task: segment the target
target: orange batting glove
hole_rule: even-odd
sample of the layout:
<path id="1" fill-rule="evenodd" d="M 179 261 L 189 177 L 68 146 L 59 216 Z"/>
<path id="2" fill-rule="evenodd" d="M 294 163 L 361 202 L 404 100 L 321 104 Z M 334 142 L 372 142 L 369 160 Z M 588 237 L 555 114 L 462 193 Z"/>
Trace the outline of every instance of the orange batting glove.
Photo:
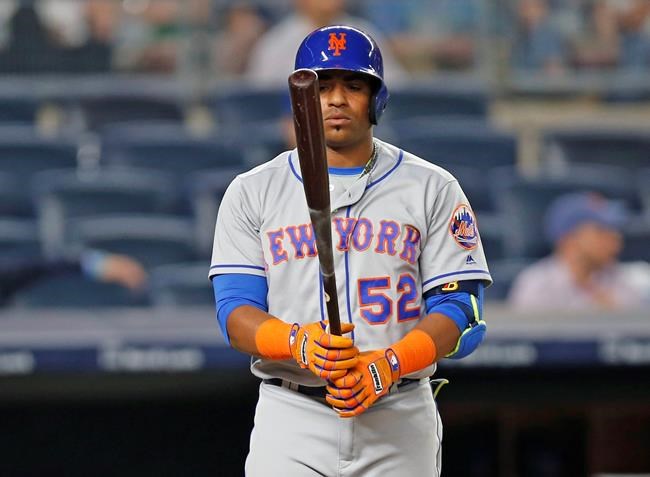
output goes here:
<path id="1" fill-rule="evenodd" d="M 293 324 L 289 337 L 289 346 L 292 355 L 301 368 L 307 368 L 319 377 L 331 381 L 345 376 L 347 372 L 357 364 L 359 351 L 353 344 L 352 338 L 329 334 L 326 320 L 304 325 Z M 349 333 L 354 329 L 354 325 L 350 323 L 341 323 L 341 334 Z"/>
<path id="2" fill-rule="evenodd" d="M 331 381 L 327 387 L 328 394 L 325 399 L 341 417 L 351 417 L 360 415 L 368 409 L 380 398 L 389 392 L 391 386 L 400 376 L 409 374 L 425 368 L 435 362 L 437 355 L 436 345 L 432 338 L 424 331 L 417 329 L 413 329 L 389 348 L 364 352 L 359 355 L 358 362 L 345 376 Z"/>
<path id="3" fill-rule="evenodd" d="M 399 363 L 394 352 L 390 349 L 385 350 L 376 350 L 360 353 L 358 360 L 358 364 L 344 376 L 331 382 L 327 387 L 328 394 L 325 400 L 343 417 L 351 417 L 356 416 L 364 412 L 369 408 L 381 397 L 388 393 L 391 386 L 400 376 L 400 370 Z"/>

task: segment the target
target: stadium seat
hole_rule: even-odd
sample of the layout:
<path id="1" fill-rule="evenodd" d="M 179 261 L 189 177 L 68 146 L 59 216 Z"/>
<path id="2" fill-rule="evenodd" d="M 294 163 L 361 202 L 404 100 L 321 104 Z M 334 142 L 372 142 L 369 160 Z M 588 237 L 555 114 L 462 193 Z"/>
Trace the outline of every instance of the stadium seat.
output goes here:
<path id="1" fill-rule="evenodd" d="M 575 167 L 563 177 L 545 177 L 530 179 L 518 176 L 510 169 L 497 169 L 491 172 L 488 179 L 497 208 L 504 221 L 504 236 L 506 256 L 515 257 L 542 257 L 550 252 L 550 245 L 546 240 L 544 233 L 544 219 L 547 208 L 553 200 L 564 194 L 582 191 L 590 191 L 597 192 L 610 199 L 620 200 L 632 213 L 639 211 L 639 201 L 636 189 L 628 185 L 634 182 L 624 169 L 592 166 L 588 168 Z"/>
<path id="2" fill-rule="evenodd" d="M 38 226 L 35 220 L 8 218 L 0 218 L 0 255 L 23 256 L 32 256 L 41 254 L 41 247 L 38 230 Z"/>
<path id="3" fill-rule="evenodd" d="M 488 264 L 493 260 L 503 259 L 505 255 L 505 245 L 504 230 L 502 220 L 497 214 L 485 214 L 477 213 L 477 222 L 482 245 Z"/>
<path id="4" fill-rule="evenodd" d="M 638 189 L 644 211 L 645 216 L 650 218 L 650 168 L 649 168 L 638 171 L 637 177 L 637 181 Z"/>
<path id="5" fill-rule="evenodd" d="M 106 167 L 123 166 L 162 170 L 173 174 L 180 178 L 193 171 L 224 166 L 244 165 L 244 156 L 240 146 L 209 136 L 195 136 L 181 125 L 148 123 L 140 125 L 118 125 L 102 130 L 102 162 Z"/>
<path id="6" fill-rule="evenodd" d="M 208 275 L 209 261 L 201 261 L 160 266 L 151 271 L 150 290 L 152 302 L 157 306 L 214 306 L 214 293 Z"/>
<path id="7" fill-rule="evenodd" d="M 577 129 L 573 130 L 551 131 L 544 133 L 544 160 L 549 163 L 551 167 L 560 167 L 573 164 L 601 164 L 622 167 L 633 170 L 645 167 L 650 167 L 650 134 L 646 131 L 614 130 L 606 129 Z"/>
<path id="8" fill-rule="evenodd" d="M 455 176 L 469 200 L 473 210 L 480 215 L 491 214 L 495 212 L 495 208 L 489 185 L 486 180 L 485 173 L 480 170 L 467 166 L 452 164 L 437 163 Z"/>
<path id="9" fill-rule="evenodd" d="M 191 220 L 174 216 L 154 215 L 113 215 L 107 216 L 76 219 L 71 222 L 70 234 L 71 238 L 68 247 L 72 250 L 79 250 L 89 248 L 127 255 L 139 260 L 148 269 L 156 266 L 174 263 L 191 261 L 197 258 L 197 253 L 194 229 L 194 224 Z"/>
<path id="10" fill-rule="evenodd" d="M 386 110 L 386 118 L 390 120 L 408 119 L 418 116 L 429 116 L 485 118 L 487 114 L 488 102 L 486 92 L 475 89 L 455 89 L 425 86 L 391 89 L 390 94 L 389 106 Z"/>
<path id="11" fill-rule="evenodd" d="M 130 94 L 126 93 L 108 92 L 101 95 L 81 98 L 77 99 L 77 106 L 81 109 L 83 120 L 87 129 L 97 131 L 110 124 L 128 121 L 140 121 L 157 120 L 174 121 L 180 124 L 184 119 L 184 111 L 180 101 L 174 97 L 148 96 L 143 93 Z"/>
<path id="12" fill-rule="evenodd" d="M 199 249 L 203 256 L 209 256 L 212 249 L 215 223 L 220 202 L 228 186 L 237 175 L 243 172 L 242 168 L 223 168 L 197 172 L 190 175 L 187 180 L 187 188 L 197 226 L 197 237 Z"/>
<path id="13" fill-rule="evenodd" d="M 39 106 L 37 101 L 32 98 L 18 98 L 2 97 L 0 100 L 0 123 L 19 123 L 32 125 L 36 122 Z"/>
<path id="14" fill-rule="evenodd" d="M 290 101 L 287 89 L 262 89 L 243 86 L 235 86 L 228 88 L 222 88 L 215 94 L 212 102 L 219 128 L 229 133 L 240 128 L 244 128 L 243 135 L 246 137 L 252 123 L 269 123 L 279 119 L 290 111 Z"/>
<path id="15" fill-rule="evenodd" d="M 0 171 L 9 172 L 15 176 L 19 184 L 28 184 L 32 174 L 41 170 L 57 168 L 73 168 L 77 166 L 78 143 L 77 138 L 69 137 L 53 137 L 40 135 L 34 128 L 27 126 L 0 126 Z"/>
<path id="16" fill-rule="evenodd" d="M 244 153 L 246 165 L 252 167 L 271 160 L 279 154 L 289 149 L 279 122 L 272 122 L 267 124 L 256 124 L 251 126 L 255 131 L 254 135 L 248 134 L 249 128 L 240 128 L 239 131 L 233 132 L 232 139 L 238 142 L 241 146 Z"/>
<path id="17" fill-rule="evenodd" d="M 8 172 L 0 172 L 0 216 L 29 217 L 34 216 L 34 209 L 30 195 L 28 194 L 17 176 Z"/>
<path id="18" fill-rule="evenodd" d="M 178 199 L 173 176 L 158 172 L 124 168 L 125 169 L 95 170 L 86 172 L 69 169 L 45 171 L 35 175 L 32 184 L 33 195 L 36 202 L 45 250 L 49 254 L 57 254 L 63 247 L 68 238 L 68 225 L 71 219 L 119 213 L 138 214 L 169 213 L 174 212 Z"/>
<path id="19" fill-rule="evenodd" d="M 650 263 L 650 220 L 640 220 L 632 220 L 623 230 L 623 249 L 621 256 L 621 261 L 638 261 L 642 260 Z"/>
<path id="20" fill-rule="evenodd" d="M 516 163 L 517 145 L 515 135 L 498 131 L 492 128 L 484 121 L 463 119 L 416 118 L 411 120 L 393 121 L 390 125 L 396 135 L 396 144 L 405 150 L 421 157 L 427 161 L 449 167 L 456 166 L 466 166 L 484 172 L 499 166 L 509 166 L 514 167 Z"/>
<path id="21" fill-rule="evenodd" d="M 13 304 L 20 307 L 39 308 L 80 308 L 149 306 L 149 300 L 146 294 L 134 292 L 119 285 L 94 281 L 80 274 L 70 274 L 51 278 L 46 278 L 17 293 L 13 299 Z"/>

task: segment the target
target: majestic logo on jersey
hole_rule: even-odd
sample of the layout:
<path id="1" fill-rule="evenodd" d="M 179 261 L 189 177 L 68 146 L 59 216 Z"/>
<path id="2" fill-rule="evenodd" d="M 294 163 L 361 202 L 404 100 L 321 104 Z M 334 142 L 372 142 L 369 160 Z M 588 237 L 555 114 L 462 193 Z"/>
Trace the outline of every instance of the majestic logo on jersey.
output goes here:
<path id="1" fill-rule="evenodd" d="M 346 33 L 339 33 L 337 38 L 337 33 L 329 33 L 329 42 L 328 51 L 334 51 L 333 56 L 341 56 L 340 50 L 347 50 L 346 43 Z"/>
<path id="2" fill-rule="evenodd" d="M 420 255 L 421 235 L 417 228 L 409 224 L 401 224 L 392 220 L 381 220 L 378 224 L 365 217 L 355 218 L 341 218 L 337 217 L 332 220 L 335 250 L 341 252 L 347 252 L 352 249 L 361 252 L 372 250 L 376 253 L 397 256 L 402 260 L 412 265 L 416 263 Z M 267 231 L 268 247 L 273 266 L 287 262 L 290 258 L 299 260 L 308 257 L 317 257 L 317 251 L 314 230 L 311 224 L 284 226 L 278 229 Z"/>
<path id="3" fill-rule="evenodd" d="M 465 261 L 465 262 L 467 265 L 476 264 L 476 262 L 471 255 L 468 255 Z"/>
<path id="4" fill-rule="evenodd" d="M 457 207 L 453 213 L 450 221 L 449 230 L 456 243 L 466 250 L 472 250 L 476 248 L 478 244 L 478 236 L 475 217 L 469 206 L 465 204 L 462 204 Z"/>
<path id="5" fill-rule="evenodd" d="M 373 382 L 375 394 L 380 394 L 384 390 L 384 386 L 381 379 L 379 372 L 375 363 L 373 362 L 368 365 L 368 366 Z"/>

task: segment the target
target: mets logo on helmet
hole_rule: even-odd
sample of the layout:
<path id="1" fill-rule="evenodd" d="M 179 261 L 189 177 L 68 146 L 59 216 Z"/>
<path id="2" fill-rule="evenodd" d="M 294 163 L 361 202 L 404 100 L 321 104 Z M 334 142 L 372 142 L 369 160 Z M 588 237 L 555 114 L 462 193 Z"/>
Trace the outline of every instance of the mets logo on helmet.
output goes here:
<path id="1" fill-rule="evenodd" d="M 333 56 L 341 56 L 340 50 L 346 50 L 346 33 L 339 33 L 337 38 L 337 33 L 329 33 L 329 42 L 328 51 L 334 50 Z"/>
<path id="2" fill-rule="evenodd" d="M 466 250 L 472 250 L 476 248 L 478 244 L 478 234 L 476 224 L 476 220 L 469 206 L 465 204 L 461 204 L 453 212 L 450 222 L 449 230 L 456 243 Z"/>

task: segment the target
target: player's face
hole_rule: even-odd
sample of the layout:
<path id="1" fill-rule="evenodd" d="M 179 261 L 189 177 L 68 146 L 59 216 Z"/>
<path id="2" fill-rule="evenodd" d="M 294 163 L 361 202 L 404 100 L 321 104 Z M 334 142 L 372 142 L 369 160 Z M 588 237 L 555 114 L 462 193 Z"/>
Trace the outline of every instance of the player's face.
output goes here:
<path id="1" fill-rule="evenodd" d="M 353 146 L 367 140 L 371 134 L 371 126 L 369 118 L 369 107 L 371 92 L 371 85 L 364 75 L 345 71 L 329 71 L 319 74 L 321 108 L 323 113 L 325 138 L 328 147 L 338 149 Z"/>

